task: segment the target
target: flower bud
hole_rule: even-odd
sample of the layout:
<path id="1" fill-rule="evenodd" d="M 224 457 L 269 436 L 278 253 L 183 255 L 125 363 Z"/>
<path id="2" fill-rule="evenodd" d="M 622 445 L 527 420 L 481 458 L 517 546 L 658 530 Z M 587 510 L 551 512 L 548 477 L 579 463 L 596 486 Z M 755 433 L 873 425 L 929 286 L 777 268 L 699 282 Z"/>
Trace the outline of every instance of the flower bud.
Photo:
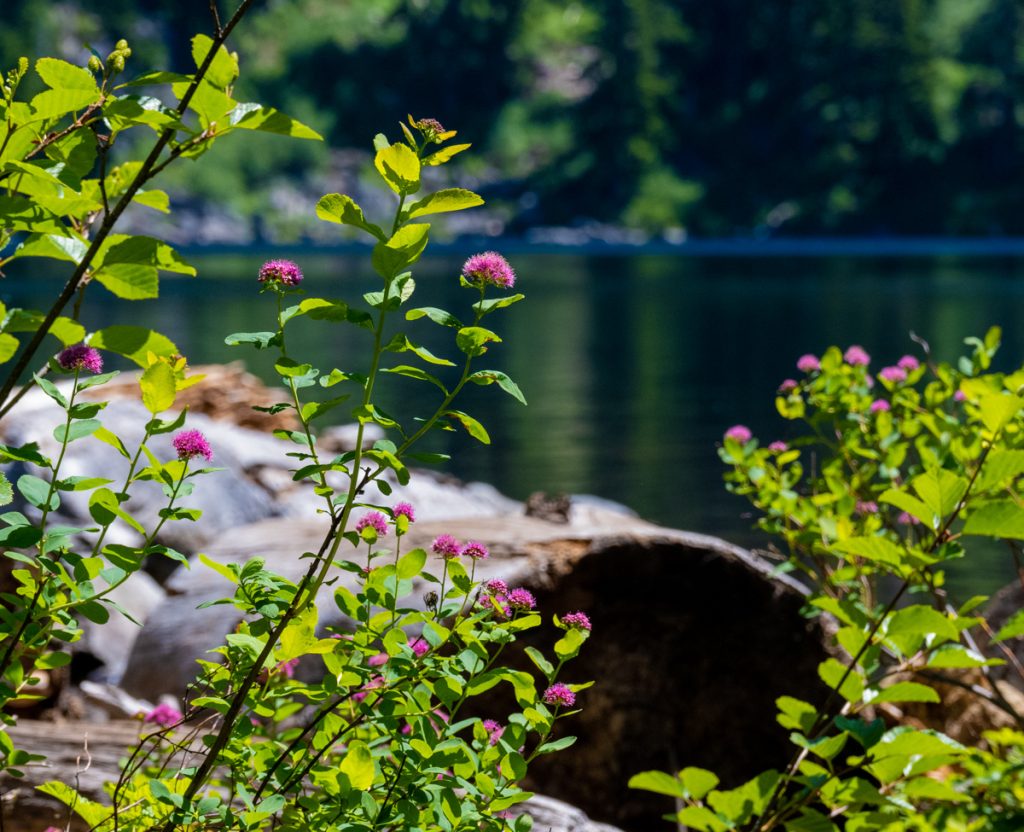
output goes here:
<path id="1" fill-rule="evenodd" d="M 113 53 L 108 59 L 108 67 L 115 72 L 122 72 L 125 67 L 124 57 L 118 53 Z"/>
<path id="2" fill-rule="evenodd" d="M 115 45 L 115 50 L 122 51 L 128 48 L 128 42 L 122 38 L 117 41 Z"/>
<path id="3" fill-rule="evenodd" d="M 89 58 L 88 64 L 88 69 L 94 73 L 98 73 L 102 71 L 103 66 L 101 60 L 96 56 L 94 55 Z"/>

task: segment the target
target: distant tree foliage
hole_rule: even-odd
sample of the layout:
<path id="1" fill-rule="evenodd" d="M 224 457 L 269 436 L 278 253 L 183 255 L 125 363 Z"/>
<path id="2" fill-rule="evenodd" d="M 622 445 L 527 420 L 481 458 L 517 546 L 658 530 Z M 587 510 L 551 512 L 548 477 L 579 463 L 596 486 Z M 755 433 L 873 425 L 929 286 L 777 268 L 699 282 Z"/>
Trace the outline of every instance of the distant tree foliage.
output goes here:
<path id="1" fill-rule="evenodd" d="M 332 147 L 369 147 L 369 125 L 398 121 L 412 100 L 443 122 L 448 119 L 481 149 L 485 196 L 509 200 L 512 229 L 595 220 L 658 231 L 682 227 L 695 234 L 1024 234 L 1024 197 L 1015 176 L 1020 164 L 1024 118 L 1024 6 L 1014 0 L 797 0 L 781 4 L 734 0 L 281 0 L 261 4 L 235 41 L 247 65 L 247 95 L 289 102 L 292 111 L 326 133 Z M 164 44 L 183 43 L 207 13 L 206 4 L 163 0 L 109 0 L 100 16 L 81 0 L 42 5 L 32 0 L 7 0 L 0 40 L 2 64 L 53 43 L 70 52 L 86 41 L 107 45 L 123 34 L 139 45 L 139 59 L 187 63 Z M 256 191 L 264 165 L 237 147 L 229 149 L 210 188 Z M 272 149 L 275 167 L 298 168 L 327 164 L 326 150 Z M 251 198 L 241 210 L 259 210 Z"/>

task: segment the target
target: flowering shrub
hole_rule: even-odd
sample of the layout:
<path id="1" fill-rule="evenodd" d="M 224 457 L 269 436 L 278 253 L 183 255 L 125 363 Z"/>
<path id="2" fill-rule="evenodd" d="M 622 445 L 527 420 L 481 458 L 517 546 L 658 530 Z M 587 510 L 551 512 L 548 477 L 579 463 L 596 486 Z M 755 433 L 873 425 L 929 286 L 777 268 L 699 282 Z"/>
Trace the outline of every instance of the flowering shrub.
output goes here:
<path id="1" fill-rule="evenodd" d="M 808 614 L 832 617 L 838 658 L 828 658 L 818 671 L 829 692 L 818 704 L 783 696 L 777 700 L 779 725 L 790 731 L 795 753 L 786 769 L 767 771 L 737 788 L 719 791 L 717 775 L 691 767 L 673 775 L 650 771 L 633 777 L 632 786 L 674 796 L 682 806 L 673 819 L 695 830 L 923 830 L 1019 828 L 1024 821 L 1024 719 L 990 670 L 1012 656 L 1002 643 L 1024 634 L 1024 611 L 1011 618 L 983 651 L 973 634 L 989 627 L 977 611 L 984 596 L 955 605 L 945 590 L 945 564 L 967 556 L 973 538 L 1024 539 L 1019 490 L 1024 469 L 1024 369 L 1008 374 L 990 372 L 1000 333 L 993 328 L 983 340 L 969 339 L 974 352 L 953 366 L 908 355 L 872 374 L 870 356 L 859 346 L 801 357 L 796 364 L 803 377 L 782 383 L 775 403 L 782 418 L 804 425 L 802 434 L 763 445 L 741 424 L 725 431 L 720 456 L 729 468 L 726 479 L 731 490 L 748 498 L 761 513 L 760 527 L 781 539 L 785 554 L 778 568 L 802 574 L 809 586 Z M 1001 712 L 1017 728 L 988 731 L 974 748 L 934 731 L 899 724 L 899 706 L 940 701 L 935 683 L 960 686 Z"/>
<path id="2" fill-rule="evenodd" d="M 143 733 L 109 792 L 110 804 L 93 801 L 55 780 L 40 789 L 64 802 L 94 830 L 424 828 L 529 829 L 529 817 L 508 817 L 508 809 L 530 796 L 518 786 L 533 758 L 569 747 L 574 738 L 555 735 L 555 722 L 570 714 L 582 685 L 558 679 L 590 634 L 589 620 L 579 611 L 562 616 L 551 659 L 529 647 L 536 674 L 508 668 L 499 659 L 520 632 L 542 625 L 532 593 L 494 580 L 482 588 L 475 579 L 476 564 L 490 555 L 485 543 L 440 535 L 432 550 L 401 548 L 417 513 L 407 501 L 390 505 L 391 483 L 409 483 L 409 461 L 435 462 L 443 458 L 417 449 L 430 431 L 462 429 L 477 441 L 490 442 L 485 426 L 455 405 L 466 384 L 493 385 L 526 404 L 518 385 L 504 373 L 477 365 L 502 338 L 483 323 L 525 296 L 509 293 L 516 277 L 505 257 L 490 251 L 469 258 L 457 278 L 470 295 L 461 317 L 433 306 L 408 307 L 417 287 L 410 270 L 427 246 L 430 227 L 423 217 L 482 205 L 479 195 L 455 187 L 420 196 L 422 167 L 443 165 L 470 145 L 447 143 L 456 135 L 432 119 L 410 120 L 401 143 L 375 137 L 375 167 L 395 198 L 395 214 L 378 226 L 347 195 L 327 194 L 315 208 L 321 220 L 356 227 L 374 240 L 371 262 L 381 282 L 358 302 L 305 295 L 300 266 L 284 259 L 265 262 L 254 281 L 271 302 L 271 329 L 228 335 L 227 343 L 271 351 L 289 398 L 262 410 L 293 412 L 299 429 L 275 431 L 324 518 L 324 538 L 316 552 L 295 553 L 309 564 L 298 583 L 268 571 L 260 558 L 229 566 L 199 558 L 237 588 L 230 599 L 244 619 L 212 655 L 198 659 L 199 675 L 179 709 L 163 703 L 142 716 Z M 35 128 L 2 147 L 17 149 L 15 205 L 0 204 L 1 251 L 15 231 L 23 234 L 13 257 L 48 256 L 74 260 L 75 274 L 48 314 L 12 310 L 0 331 L 2 360 L 23 349 L 0 393 L 0 414 L 18 401 L 13 385 L 50 333 L 62 341 L 63 350 L 30 378 L 66 415 L 54 433 L 59 449 L 51 460 L 35 445 L 0 447 L 0 461 L 35 465 L 41 475 L 21 473 L 13 484 L 32 510 L 3 514 L 0 536 L 18 586 L 1 613 L 0 704 L 30 695 L 34 672 L 68 663 L 60 643 L 78 639 L 81 617 L 101 625 L 118 606 L 110 597 L 151 555 L 185 558 L 157 541 L 165 522 L 194 521 L 201 513 L 182 504 L 217 452 L 199 430 L 184 427 L 186 414 L 165 418 L 180 390 L 197 381 L 172 343 L 160 334 L 120 324 L 90 334 L 72 317 L 60 316 L 70 298 L 96 281 L 122 298 L 155 297 L 157 269 L 193 273 L 169 247 L 156 240 L 110 233 L 129 201 L 164 208 L 165 198 L 141 187 L 177 157 L 201 155 L 216 137 L 241 127 L 304 136 L 313 132 L 271 109 L 231 99 L 238 63 L 222 44 L 248 3 L 214 37 L 193 39 L 194 76 L 145 75 L 138 83 L 172 82 L 178 107 L 118 94 L 112 82 L 131 52 L 124 44 L 104 64 L 96 57 L 85 69 L 45 58 L 36 67 L 44 82 L 73 96 L 37 96 L 30 105 L 14 103 L 13 94 L 28 65 L 10 75 L 4 91 L 10 139 L 21 115 L 36 116 Z M 105 403 L 79 394 L 108 382 L 100 350 L 126 355 L 141 366 L 140 399 L 150 414 L 141 442 L 131 448 L 101 423 Z M 359 328 L 367 335 L 367 365 L 320 369 L 288 352 L 285 332 L 312 320 Z M 116 133 L 137 124 L 156 129 L 159 140 L 148 158 L 97 180 L 82 179 L 99 153 L 102 170 Z M 73 441 L 102 441 L 127 461 L 124 482 L 64 474 L 61 466 Z M 426 414 L 388 414 L 377 405 L 375 389 L 382 373 L 438 388 L 436 408 Z M 322 458 L 314 424 L 331 413 L 359 423 L 353 452 Z M 439 326 L 451 332 L 456 361 L 431 353 L 392 325 L 402 307 L 412 327 Z M 124 507 L 139 481 L 159 482 L 167 501 L 149 530 Z M 501 683 L 512 689 L 516 710 L 484 720 L 466 714 L 466 702 Z M 63 491 L 88 491 L 92 525 L 77 529 L 52 522 Z M 327 585 L 352 628 L 324 633 L 318 626 L 317 594 Z M 35 760 L 0 731 L 1 762 L 9 773 Z M 90 162 L 62 186 L 77 202 L 49 192 L 83 143 Z M 159 434 L 172 434 L 173 459 L 161 460 L 148 445 Z M 142 542 L 133 546 L 107 542 L 115 524 L 135 531 Z M 366 443 L 367 425 L 380 427 L 386 438 Z M 0 478 L 0 496 L 10 503 L 13 490 Z M 34 332 L 22 346 L 10 332 Z M 18 205 L 39 208 L 22 221 Z M 100 127 L 110 133 L 92 147 Z"/>

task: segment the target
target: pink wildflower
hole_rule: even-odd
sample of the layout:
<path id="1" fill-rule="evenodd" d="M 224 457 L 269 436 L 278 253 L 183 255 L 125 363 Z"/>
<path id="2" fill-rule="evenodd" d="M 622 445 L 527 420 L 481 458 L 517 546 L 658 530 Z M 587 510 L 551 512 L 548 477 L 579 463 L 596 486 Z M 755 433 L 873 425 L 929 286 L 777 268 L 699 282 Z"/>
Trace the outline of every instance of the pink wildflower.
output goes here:
<path id="1" fill-rule="evenodd" d="M 561 616 L 560 620 L 563 625 L 570 629 L 575 629 L 587 631 L 591 631 L 592 627 L 589 617 L 583 612 L 578 611 L 567 613 Z"/>
<path id="2" fill-rule="evenodd" d="M 366 662 L 369 667 L 380 667 L 387 663 L 389 656 L 387 652 L 382 652 L 369 657 Z"/>
<path id="3" fill-rule="evenodd" d="M 504 729 L 496 720 L 487 719 L 482 722 L 483 727 L 488 733 L 488 740 L 490 745 L 496 745 L 499 741 L 503 734 Z"/>
<path id="4" fill-rule="evenodd" d="M 898 515 L 897 522 L 904 525 L 919 525 L 921 521 L 916 517 L 904 511 Z"/>
<path id="5" fill-rule="evenodd" d="M 803 354 L 798 360 L 796 365 L 798 370 L 805 373 L 815 372 L 821 369 L 820 360 L 812 354 Z"/>
<path id="6" fill-rule="evenodd" d="M 382 513 L 375 511 L 371 511 L 363 515 L 355 525 L 355 532 L 360 533 L 367 528 L 373 528 L 379 537 L 386 536 L 388 531 L 387 521 Z"/>
<path id="7" fill-rule="evenodd" d="M 877 514 L 879 509 L 876 502 L 868 500 L 869 501 L 858 501 L 855 506 L 855 511 L 862 516 L 870 514 Z"/>
<path id="8" fill-rule="evenodd" d="M 66 371 L 81 370 L 86 370 L 92 373 L 97 374 L 101 372 L 103 367 L 102 357 L 96 349 L 83 344 L 79 344 L 65 348 L 58 354 L 56 360 L 60 367 Z"/>
<path id="9" fill-rule="evenodd" d="M 844 360 L 849 364 L 853 366 L 867 366 L 870 362 L 870 355 L 859 345 L 853 345 L 848 348 L 844 354 Z"/>
<path id="10" fill-rule="evenodd" d="M 416 657 L 421 657 L 431 650 L 429 643 L 421 637 L 417 637 L 408 639 L 408 645 Z"/>
<path id="11" fill-rule="evenodd" d="M 192 429 L 179 432 L 174 436 L 172 443 L 179 460 L 189 460 L 197 456 L 202 456 L 209 462 L 212 458 L 212 450 L 205 436 L 199 430 Z"/>
<path id="12" fill-rule="evenodd" d="M 776 440 L 768 445 L 768 450 L 775 452 L 783 452 L 788 450 L 788 446 L 786 442 L 780 440 Z"/>
<path id="13" fill-rule="evenodd" d="M 299 663 L 299 659 L 296 658 L 280 662 L 274 670 L 289 679 L 294 678 L 295 670 Z"/>
<path id="14" fill-rule="evenodd" d="M 511 608 L 502 602 L 507 600 L 505 596 L 501 595 L 496 595 L 492 596 L 486 596 L 480 599 L 480 607 L 492 609 L 498 618 L 508 618 L 511 614 Z"/>
<path id="15" fill-rule="evenodd" d="M 797 388 L 798 384 L 796 380 L 789 378 L 782 381 L 778 388 L 778 392 L 783 393 L 788 393 Z"/>
<path id="16" fill-rule="evenodd" d="M 965 401 L 967 397 L 963 390 L 958 390 L 955 392 L 953 397 L 955 401 L 960 402 Z"/>
<path id="17" fill-rule="evenodd" d="M 266 262 L 260 267 L 258 281 L 265 284 L 279 284 L 286 287 L 295 287 L 302 281 L 303 275 L 298 265 L 294 261 L 273 259 Z"/>
<path id="18" fill-rule="evenodd" d="M 401 502 L 396 504 L 392 509 L 392 514 L 395 519 L 401 516 L 406 517 L 409 523 L 415 522 L 415 514 L 413 506 L 407 502 Z"/>
<path id="19" fill-rule="evenodd" d="M 894 383 L 900 383 L 905 381 L 907 377 L 907 371 L 903 368 L 899 366 L 889 366 L 883 368 L 878 374 L 880 379 Z"/>
<path id="20" fill-rule="evenodd" d="M 507 600 L 509 605 L 513 610 L 524 611 L 529 610 L 534 608 L 536 601 L 532 593 L 523 588 L 517 588 L 510 591 Z"/>
<path id="21" fill-rule="evenodd" d="M 485 583 L 485 589 L 492 594 L 504 596 L 508 594 L 509 589 L 505 581 L 498 579 L 491 579 Z"/>
<path id="22" fill-rule="evenodd" d="M 889 402 L 883 399 L 876 399 L 870 405 L 870 411 L 874 413 L 891 411 L 891 406 Z"/>
<path id="23" fill-rule="evenodd" d="M 920 363 L 918 359 L 911 355 L 903 355 L 897 363 L 897 366 L 908 372 L 912 372 L 916 370 L 920 367 Z"/>
<path id="24" fill-rule="evenodd" d="M 569 707 L 575 705 L 575 693 L 566 685 L 560 683 L 556 683 L 546 689 L 542 697 L 544 702 L 549 705 Z"/>
<path id="25" fill-rule="evenodd" d="M 462 267 L 462 274 L 468 282 L 479 286 L 490 284 L 500 288 L 512 288 L 515 282 L 515 275 L 514 271 L 506 259 L 501 255 L 492 251 L 487 251 L 470 257 Z"/>
<path id="26" fill-rule="evenodd" d="M 743 425 L 738 424 L 731 427 L 724 434 L 724 439 L 732 439 L 742 444 L 747 442 L 753 437 L 750 429 Z"/>
<path id="27" fill-rule="evenodd" d="M 174 725 L 182 720 L 183 716 L 178 709 L 170 705 L 161 703 L 144 715 L 144 722 L 155 724 L 166 728 Z"/>
<path id="28" fill-rule="evenodd" d="M 456 538 L 450 534 L 443 534 L 436 537 L 432 544 L 432 551 L 446 559 L 458 557 L 461 553 L 462 549 Z"/>
<path id="29" fill-rule="evenodd" d="M 462 555 L 478 560 L 487 558 L 489 555 L 489 550 L 484 544 L 478 541 L 468 541 L 462 549 Z"/>

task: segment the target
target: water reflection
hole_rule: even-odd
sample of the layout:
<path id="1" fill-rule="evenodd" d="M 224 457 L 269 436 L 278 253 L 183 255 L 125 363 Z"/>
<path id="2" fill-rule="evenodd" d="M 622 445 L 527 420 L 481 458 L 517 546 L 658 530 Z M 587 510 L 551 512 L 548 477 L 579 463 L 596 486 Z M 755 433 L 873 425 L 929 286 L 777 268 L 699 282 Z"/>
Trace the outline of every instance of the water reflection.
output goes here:
<path id="1" fill-rule="evenodd" d="M 534 490 L 589 492 L 627 503 L 655 521 L 724 536 L 745 543 L 755 541 L 745 503 L 723 491 L 715 445 L 726 425 L 745 421 L 764 439 L 787 438 L 787 424 L 774 415 L 773 394 L 780 380 L 795 374 L 794 361 L 802 352 L 819 352 L 830 344 L 862 343 L 880 367 L 915 349 L 907 337 L 911 330 L 928 341 L 937 357 L 947 361 L 962 353 L 962 339 L 997 323 L 1004 327 L 1003 368 L 1021 364 L 1022 260 L 1009 258 L 693 258 L 643 254 L 634 256 L 519 255 L 514 261 L 527 302 L 511 308 L 496 324 L 506 340 L 489 352 L 485 365 L 507 372 L 519 382 L 531 406 L 525 409 L 493 387 L 470 389 L 463 408 L 486 424 L 495 444 L 484 449 L 460 432 L 434 434 L 431 447 L 456 454 L 450 470 L 462 477 L 487 480 L 520 499 Z M 193 363 L 242 359 L 265 379 L 273 380 L 271 356 L 224 346 L 223 335 L 233 331 L 269 328 L 273 301 L 256 293 L 257 256 L 194 257 L 202 279 L 163 279 L 161 304 L 117 302 L 97 288 L 85 304 L 84 319 L 93 325 L 113 320 L 154 326 L 170 336 Z M 357 368 L 368 347 L 367 331 L 312 322 L 288 338 L 294 354 L 326 370 Z M 314 255 L 301 257 L 309 293 L 348 297 L 379 287 L 361 258 Z M 418 303 L 442 306 L 464 316 L 472 297 L 457 285 L 459 257 L 434 257 L 417 268 Z M 959 592 L 989 591 L 1012 577 L 1012 562 L 994 549 L 953 569 Z M 429 413 L 436 388 L 392 376 L 381 383 L 381 404 L 392 411 Z M 22 270 L 0 284 L 0 298 L 8 303 L 41 306 L 60 282 Z M 415 340 L 452 357 L 451 333 L 422 319 L 410 325 Z"/>

